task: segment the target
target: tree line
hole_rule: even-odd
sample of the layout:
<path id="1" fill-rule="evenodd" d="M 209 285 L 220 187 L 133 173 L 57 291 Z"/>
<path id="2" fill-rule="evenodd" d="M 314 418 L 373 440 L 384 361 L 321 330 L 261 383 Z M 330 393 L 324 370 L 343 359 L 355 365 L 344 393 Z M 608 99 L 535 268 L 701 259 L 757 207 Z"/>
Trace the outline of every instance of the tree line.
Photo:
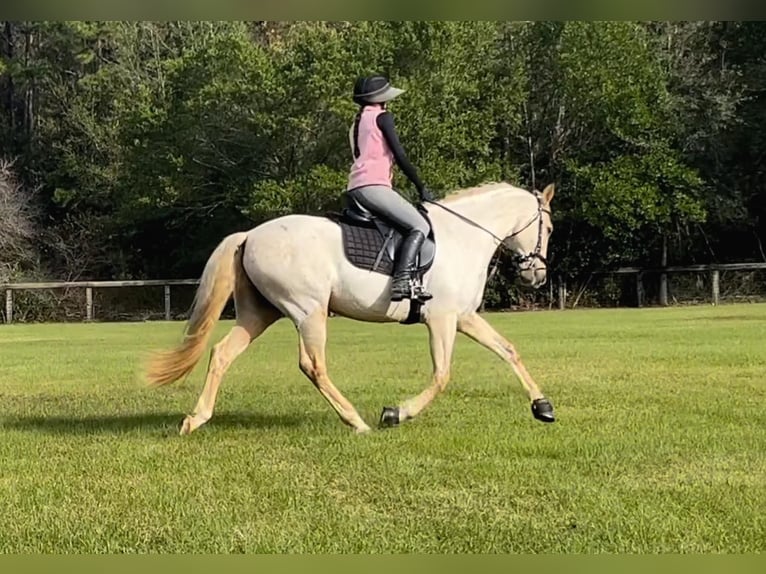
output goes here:
<path id="1" fill-rule="evenodd" d="M 60 279 L 116 279 L 196 277 L 214 245 L 226 234 L 288 212 L 321 213 L 339 207 L 350 159 L 348 128 L 356 109 L 349 96 L 356 76 L 382 71 L 407 92 L 392 107 L 405 149 L 435 196 L 490 180 L 508 180 L 523 187 L 540 189 L 552 181 L 557 187 L 550 261 L 556 274 L 573 282 L 609 266 L 765 260 L 766 204 L 762 190 L 766 160 L 766 23 L 754 22 L 35 22 L 3 21 L 0 28 L 0 281 L 40 277 Z M 512 269 L 504 262 L 487 295 L 489 306 L 506 306 L 513 296 Z M 400 173 L 395 183 L 411 200 L 417 196 Z"/>

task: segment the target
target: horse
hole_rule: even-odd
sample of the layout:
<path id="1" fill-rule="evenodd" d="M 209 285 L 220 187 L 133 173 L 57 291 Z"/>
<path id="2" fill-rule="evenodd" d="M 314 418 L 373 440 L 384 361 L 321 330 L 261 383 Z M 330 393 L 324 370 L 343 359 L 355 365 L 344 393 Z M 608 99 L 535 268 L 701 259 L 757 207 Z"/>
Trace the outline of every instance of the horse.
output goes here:
<path id="1" fill-rule="evenodd" d="M 479 313 L 492 259 L 501 246 L 511 251 L 520 282 L 534 290 L 546 283 L 548 243 L 553 229 L 550 205 L 554 195 L 554 184 L 550 184 L 540 193 L 502 182 L 458 190 L 441 199 L 417 204 L 432 229 L 419 255 L 418 278 L 433 298 L 426 301 L 412 300 L 390 301 L 392 263 L 400 233 L 358 205 L 350 204 L 340 213 L 292 214 L 272 218 L 246 231 L 230 233 L 216 246 L 204 267 L 180 344 L 170 350 L 154 352 L 144 372 L 149 386 L 158 387 L 187 377 L 204 353 L 212 331 L 226 305 L 233 295 L 236 325 L 211 349 L 204 386 L 193 411 L 181 422 L 180 435 L 187 435 L 211 420 L 220 383 L 228 367 L 263 332 L 282 317 L 291 320 L 298 334 L 298 366 L 346 425 L 361 434 L 371 430 L 354 407 L 335 386 L 329 377 L 325 353 L 328 317 L 334 315 L 365 322 L 380 323 L 424 324 L 428 330 L 433 368 L 428 388 L 395 406 L 383 406 L 378 427 L 392 427 L 418 416 L 448 384 L 454 343 L 458 331 L 494 352 L 510 366 L 528 394 L 534 419 L 548 423 L 555 421 L 553 408 L 523 364 L 513 344 L 495 330 Z"/>

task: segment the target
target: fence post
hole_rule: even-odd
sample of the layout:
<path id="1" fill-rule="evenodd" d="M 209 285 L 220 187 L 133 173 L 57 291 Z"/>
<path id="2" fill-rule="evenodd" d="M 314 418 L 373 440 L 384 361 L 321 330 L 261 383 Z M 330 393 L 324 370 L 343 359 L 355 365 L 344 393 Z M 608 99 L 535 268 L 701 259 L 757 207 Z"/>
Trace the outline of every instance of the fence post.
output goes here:
<path id="1" fill-rule="evenodd" d="M 664 272 L 660 274 L 659 293 L 659 301 L 661 306 L 668 306 L 668 274 Z"/>
<path id="2" fill-rule="evenodd" d="M 639 271 L 636 275 L 636 281 L 637 303 L 637 307 L 642 307 L 643 305 L 644 292 L 643 285 L 643 274 Z"/>
<path id="3" fill-rule="evenodd" d="M 715 269 L 712 272 L 712 281 L 711 279 L 712 287 L 712 293 L 713 305 L 719 305 L 720 287 L 720 275 L 719 270 Z"/>
<path id="4" fill-rule="evenodd" d="M 171 306 L 170 289 L 170 285 L 165 284 L 164 287 L 164 294 L 165 316 L 165 320 L 170 322 L 171 316 Z"/>
<path id="5" fill-rule="evenodd" d="M 93 295 L 91 287 L 86 287 L 86 320 L 90 322 L 93 318 Z"/>
<path id="6" fill-rule="evenodd" d="M 668 275 L 666 271 L 668 256 L 668 238 L 666 234 L 663 234 L 662 239 L 662 250 L 661 261 L 662 273 L 660 274 L 659 291 L 659 301 L 661 306 L 668 306 Z"/>
<path id="7" fill-rule="evenodd" d="M 5 307 L 6 311 L 6 323 L 9 324 L 12 322 L 13 316 L 13 291 L 10 289 L 6 289 Z"/>
<path id="8" fill-rule="evenodd" d="M 559 310 L 564 310 L 566 306 L 566 282 L 562 279 L 560 279 L 558 285 L 558 306 Z"/>

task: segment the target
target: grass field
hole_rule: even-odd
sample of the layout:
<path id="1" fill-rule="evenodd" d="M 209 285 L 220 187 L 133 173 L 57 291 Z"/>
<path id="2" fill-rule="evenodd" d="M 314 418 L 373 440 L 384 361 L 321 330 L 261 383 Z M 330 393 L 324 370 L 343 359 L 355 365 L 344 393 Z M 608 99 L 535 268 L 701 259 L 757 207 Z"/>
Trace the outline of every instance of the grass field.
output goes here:
<path id="1" fill-rule="evenodd" d="M 611 552 L 758 552 L 766 550 L 766 304 L 716 307 L 550 312 L 488 315 L 487 319 L 514 342 L 526 364 L 556 408 L 557 422 L 549 426 L 533 420 L 523 389 L 499 359 L 467 338 L 458 338 L 450 386 L 421 417 L 398 428 L 357 436 L 344 426 L 297 367 L 297 339 L 291 324 L 279 322 L 233 365 L 225 378 L 214 419 L 188 438 L 176 435 L 181 417 L 193 407 L 201 387 L 204 364 L 183 384 L 156 390 L 140 387 L 135 374 L 143 352 L 177 342 L 181 323 L 28 325 L 0 326 L 0 552 L 206 552 L 508 553 Z M 420 392 L 427 384 L 431 366 L 423 326 L 371 325 L 335 319 L 330 322 L 329 366 L 335 383 L 373 426 L 382 407 Z M 221 323 L 216 338 L 229 327 Z"/>

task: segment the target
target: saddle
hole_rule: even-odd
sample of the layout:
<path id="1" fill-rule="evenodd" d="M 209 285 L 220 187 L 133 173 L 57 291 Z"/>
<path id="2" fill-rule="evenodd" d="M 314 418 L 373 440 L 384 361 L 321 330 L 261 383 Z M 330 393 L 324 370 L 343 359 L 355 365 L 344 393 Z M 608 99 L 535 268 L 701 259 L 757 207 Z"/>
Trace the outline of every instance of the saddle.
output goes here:
<path id="1" fill-rule="evenodd" d="M 346 207 L 340 212 L 331 212 L 325 215 L 340 225 L 342 233 L 344 253 L 351 264 L 359 268 L 392 277 L 397 253 L 403 239 L 403 234 L 391 223 L 372 213 L 346 194 Z M 416 259 L 415 277 L 419 280 L 432 265 L 435 253 L 435 242 L 433 230 L 428 214 L 422 206 L 418 205 L 417 209 L 429 225 L 429 231 Z"/>
<path id="2" fill-rule="evenodd" d="M 349 262 L 358 268 L 393 277 L 394 263 L 404 235 L 393 224 L 372 213 L 346 194 L 346 207 L 340 212 L 327 212 L 326 217 L 335 222 L 341 227 L 344 253 Z M 413 279 L 422 283 L 423 276 L 433 264 L 435 252 L 435 240 L 432 224 L 425 209 L 419 204 L 417 208 L 427 223 L 429 228 L 427 236 L 416 258 L 416 269 L 413 275 Z M 423 302 L 416 299 L 411 301 L 408 316 L 401 323 L 407 325 L 419 323 L 422 319 Z"/>

